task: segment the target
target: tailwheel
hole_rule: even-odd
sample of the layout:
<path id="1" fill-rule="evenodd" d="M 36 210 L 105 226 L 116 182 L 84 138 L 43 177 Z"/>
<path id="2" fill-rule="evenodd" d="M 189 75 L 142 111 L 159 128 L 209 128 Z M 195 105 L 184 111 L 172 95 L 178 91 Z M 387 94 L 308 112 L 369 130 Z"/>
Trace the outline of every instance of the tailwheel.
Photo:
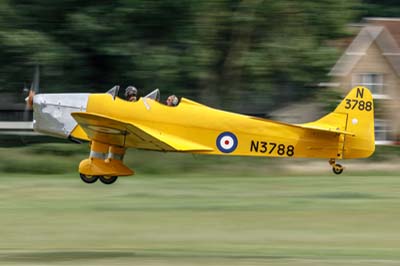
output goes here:
<path id="1" fill-rule="evenodd" d="M 344 169 L 345 168 L 341 165 L 336 163 L 335 159 L 331 159 L 330 158 L 329 163 L 332 167 L 333 172 L 338 175 L 342 173 Z"/>
<path id="2" fill-rule="evenodd" d="M 338 164 L 335 164 L 332 169 L 334 173 L 338 175 L 342 173 L 344 169 L 342 165 Z"/>
<path id="3" fill-rule="evenodd" d="M 100 176 L 99 178 L 102 183 L 105 184 L 113 184 L 118 178 L 118 176 Z"/>
<path id="4" fill-rule="evenodd" d="M 87 175 L 80 173 L 80 177 L 82 181 L 89 184 L 94 183 L 98 180 L 99 176 L 95 176 Z"/>

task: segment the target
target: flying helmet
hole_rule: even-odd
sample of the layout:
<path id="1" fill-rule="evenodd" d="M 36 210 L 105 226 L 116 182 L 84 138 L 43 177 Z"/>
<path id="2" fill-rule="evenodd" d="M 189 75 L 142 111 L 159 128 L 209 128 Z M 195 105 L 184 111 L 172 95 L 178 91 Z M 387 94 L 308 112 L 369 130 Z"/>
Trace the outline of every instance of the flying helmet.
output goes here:
<path id="1" fill-rule="evenodd" d="M 128 86 L 125 91 L 125 97 L 128 98 L 132 96 L 136 96 L 137 94 L 137 89 L 133 86 Z"/>

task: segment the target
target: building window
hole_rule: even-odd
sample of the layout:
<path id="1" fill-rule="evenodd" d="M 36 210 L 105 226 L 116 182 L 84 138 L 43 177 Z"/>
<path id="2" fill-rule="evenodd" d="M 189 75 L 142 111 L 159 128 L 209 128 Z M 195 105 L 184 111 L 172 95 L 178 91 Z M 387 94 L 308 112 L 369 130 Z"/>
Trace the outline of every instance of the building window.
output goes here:
<path id="1" fill-rule="evenodd" d="M 392 141 L 391 136 L 393 132 L 393 129 L 389 120 L 379 119 L 375 119 L 375 141 L 378 142 Z"/>
<path id="2" fill-rule="evenodd" d="M 385 95 L 384 89 L 383 74 L 377 73 L 363 73 L 359 74 L 359 73 L 353 75 L 353 86 L 364 86 L 368 88 L 374 95 Z"/>

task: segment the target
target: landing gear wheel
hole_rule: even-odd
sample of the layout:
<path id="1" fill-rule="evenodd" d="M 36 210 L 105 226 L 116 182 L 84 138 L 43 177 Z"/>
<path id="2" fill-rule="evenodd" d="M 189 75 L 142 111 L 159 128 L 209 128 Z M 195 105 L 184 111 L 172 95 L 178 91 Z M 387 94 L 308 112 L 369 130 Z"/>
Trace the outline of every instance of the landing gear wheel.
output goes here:
<path id="1" fill-rule="evenodd" d="M 339 164 L 335 164 L 332 169 L 334 173 L 338 175 L 342 173 L 344 169 L 343 170 L 343 166 Z"/>
<path id="2" fill-rule="evenodd" d="M 82 181 L 89 184 L 94 183 L 98 180 L 99 176 L 93 176 L 87 175 L 80 173 L 80 177 Z"/>
<path id="3" fill-rule="evenodd" d="M 105 184 L 110 185 L 108 184 L 113 184 L 118 178 L 118 176 L 100 176 L 99 178 L 102 183 Z"/>

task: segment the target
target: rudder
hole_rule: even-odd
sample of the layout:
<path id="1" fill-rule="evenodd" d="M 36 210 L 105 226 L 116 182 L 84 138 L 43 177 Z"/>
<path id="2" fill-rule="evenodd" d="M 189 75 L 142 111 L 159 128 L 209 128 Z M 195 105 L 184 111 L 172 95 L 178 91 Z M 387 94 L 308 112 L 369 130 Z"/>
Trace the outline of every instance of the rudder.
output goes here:
<path id="1" fill-rule="evenodd" d="M 353 88 L 335 110 L 334 113 L 339 114 L 344 114 L 347 116 L 345 130 L 354 134 L 355 135 L 346 135 L 344 138 L 343 158 L 365 158 L 371 156 L 375 149 L 374 118 L 374 107 L 373 98 L 371 92 L 365 87 L 358 86 Z"/>

